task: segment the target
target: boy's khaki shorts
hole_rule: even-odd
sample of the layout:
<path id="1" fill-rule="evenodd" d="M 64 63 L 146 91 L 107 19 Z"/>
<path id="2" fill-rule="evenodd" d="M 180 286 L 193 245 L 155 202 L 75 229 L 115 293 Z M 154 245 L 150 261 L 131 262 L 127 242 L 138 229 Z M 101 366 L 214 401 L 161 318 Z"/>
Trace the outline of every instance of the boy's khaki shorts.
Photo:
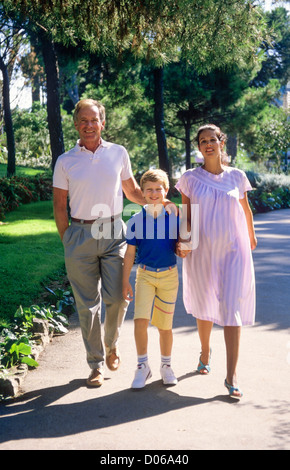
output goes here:
<path id="1" fill-rule="evenodd" d="M 146 319 L 150 320 L 153 304 L 153 310 L 151 324 L 162 330 L 168 330 L 172 329 L 175 306 L 179 282 L 177 266 L 175 266 L 170 269 L 158 272 L 152 271 L 138 267 L 136 279 L 135 294 L 135 310 L 134 319 Z"/>

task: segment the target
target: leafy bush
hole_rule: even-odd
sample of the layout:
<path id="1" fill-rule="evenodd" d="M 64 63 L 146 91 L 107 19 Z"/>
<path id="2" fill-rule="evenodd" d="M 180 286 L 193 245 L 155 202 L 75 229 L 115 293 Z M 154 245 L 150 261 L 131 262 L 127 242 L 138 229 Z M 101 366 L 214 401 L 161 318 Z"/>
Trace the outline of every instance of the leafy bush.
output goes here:
<path id="1" fill-rule="evenodd" d="M 23 338 L 19 338 L 9 330 L 5 330 L 5 337 L 1 340 L 0 345 L 0 359 L 1 367 L 5 370 L 19 364 L 26 364 L 30 367 L 37 367 L 38 363 L 31 357 L 32 348 L 28 338 L 24 337 Z"/>
<path id="2" fill-rule="evenodd" d="M 39 167 L 48 167 L 51 159 L 49 132 L 47 125 L 47 113 L 46 106 L 42 105 L 39 103 L 34 103 L 31 109 L 23 109 L 15 108 L 13 111 L 13 123 L 16 146 L 16 158 L 17 164 L 26 165 L 30 166 L 35 165 Z"/>
<path id="3" fill-rule="evenodd" d="M 5 213 L 15 210 L 19 205 L 37 201 L 41 201 L 50 200 L 52 197 L 52 179 L 50 173 L 46 173 L 37 175 L 32 177 L 28 176 L 15 176 L 11 178 L 0 178 L 0 220 L 5 219 Z"/>
<path id="4" fill-rule="evenodd" d="M 266 212 L 278 209 L 290 208 L 290 176 L 275 174 L 268 174 L 266 175 L 256 174 L 252 172 L 247 172 L 247 175 L 252 185 L 255 189 L 248 194 L 251 207 L 254 213 Z"/>
<path id="5" fill-rule="evenodd" d="M 32 348 L 36 343 L 33 319 L 38 319 L 45 320 L 48 325 L 50 333 L 57 334 L 63 334 L 67 333 L 68 320 L 66 315 L 63 313 L 64 307 L 73 305 L 73 299 L 69 291 L 64 292 L 59 289 L 55 295 L 56 305 L 44 306 L 33 305 L 27 308 L 19 307 L 15 313 L 13 322 L 10 328 L 4 328 L 0 335 L 0 372 L 0 379 L 2 374 L 4 377 L 8 369 L 20 364 L 24 363 L 31 367 L 37 367 L 38 363 L 31 357 Z"/>

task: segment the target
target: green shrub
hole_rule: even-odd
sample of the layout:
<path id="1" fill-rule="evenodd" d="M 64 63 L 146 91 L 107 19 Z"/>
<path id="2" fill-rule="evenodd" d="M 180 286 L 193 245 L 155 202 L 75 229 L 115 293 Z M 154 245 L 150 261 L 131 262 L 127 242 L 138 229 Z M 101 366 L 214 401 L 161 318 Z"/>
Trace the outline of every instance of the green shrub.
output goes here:
<path id="1" fill-rule="evenodd" d="M 22 204 L 26 204 L 31 202 L 51 200 L 52 196 L 52 179 L 50 173 L 45 173 L 43 174 L 39 174 L 35 176 L 15 176 L 11 178 L 3 177 L 5 178 L 0 178 L 0 220 L 4 220 L 6 213 L 14 210 Z"/>
<path id="2" fill-rule="evenodd" d="M 47 321 L 48 326 L 51 333 L 61 335 L 67 333 L 68 321 L 67 315 L 62 312 L 67 307 L 71 307 L 74 301 L 70 291 L 65 291 L 58 289 L 56 293 L 51 291 L 54 296 L 56 305 L 44 305 L 42 306 L 34 305 L 24 308 L 21 306 L 15 311 L 13 322 L 9 328 L 3 328 L 0 334 L 0 376 L 4 374 L 6 370 L 22 363 L 26 364 L 30 367 L 37 367 L 38 363 L 31 357 L 32 348 L 35 344 L 33 319 L 35 318 Z"/>
<path id="3" fill-rule="evenodd" d="M 38 363 L 31 357 L 32 347 L 27 337 L 19 338 L 14 334 L 8 330 L 4 332 L 6 336 L 1 340 L 0 345 L 0 368 L 6 370 L 20 364 L 26 364 L 30 367 L 37 367 Z"/>
<path id="4" fill-rule="evenodd" d="M 247 172 L 247 175 L 252 185 L 255 189 L 248 194 L 251 207 L 254 213 L 268 212 L 269 211 L 286 208 L 290 208 L 290 176 L 275 174 L 270 174 L 262 175 L 251 172 Z"/>

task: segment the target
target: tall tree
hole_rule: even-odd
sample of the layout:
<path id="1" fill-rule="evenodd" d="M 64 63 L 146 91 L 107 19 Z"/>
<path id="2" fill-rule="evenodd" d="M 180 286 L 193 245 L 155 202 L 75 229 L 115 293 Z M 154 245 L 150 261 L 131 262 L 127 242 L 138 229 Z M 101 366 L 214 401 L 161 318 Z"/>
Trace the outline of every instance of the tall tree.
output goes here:
<path id="1" fill-rule="evenodd" d="M 20 45 L 23 40 L 24 33 L 22 29 L 15 26 L 0 5 L 0 69 L 2 73 L 3 84 L 2 93 L 3 103 L 4 119 L 8 154 L 7 175 L 9 177 L 14 175 L 16 170 L 15 151 L 15 143 L 11 111 L 10 102 L 10 81 L 14 63 L 18 53 Z"/>
<path id="2" fill-rule="evenodd" d="M 170 170 L 168 154 L 166 140 L 165 125 L 164 118 L 164 110 L 163 87 L 163 67 L 153 69 L 154 85 L 154 118 L 156 134 L 158 148 L 159 158 L 159 164 L 160 168 L 170 174 Z"/>
<path id="3" fill-rule="evenodd" d="M 59 85 L 59 78 L 57 58 L 54 45 L 50 38 L 47 36 L 46 32 L 39 31 L 45 69 L 46 77 L 47 107 L 47 116 L 50 138 L 50 142 L 52 158 L 51 168 L 54 169 L 57 158 L 65 151 L 62 128 L 60 104 Z"/>
<path id="4" fill-rule="evenodd" d="M 282 7 L 278 7 L 269 12 L 264 13 L 269 28 L 272 32 L 272 39 L 271 43 L 263 41 L 260 48 L 265 52 L 265 59 L 259 72 L 252 82 L 253 85 L 257 87 L 266 85 L 272 79 L 278 79 L 282 87 L 290 80 L 290 56 L 289 52 L 290 48 L 290 16 L 286 9 Z"/>
<path id="5" fill-rule="evenodd" d="M 180 62 L 168 65 L 165 70 L 165 96 L 167 123 L 167 134 L 185 141 L 186 167 L 187 169 L 191 167 L 191 155 L 192 129 L 207 121 L 222 125 L 226 125 L 231 120 L 233 115 L 236 111 L 235 104 L 241 97 L 249 85 L 249 82 L 256 70 L 254 67 L 242 68 L 235 65 L 228 70 L 220 69 L 215 69 L 204 75 L 197 74 L 194 67 L 187 66 L 182 60 Z"/>
<path id="6" fill-rule="evenodd" d="M 120 56 L 129 49 L 134 54 L 151 62 L 153 68 L 159 68 L 179 54 L 195 66 L 197 73 L 207 73 L 215 67 L 228 65 L 235 61 L 245 61 L 255 60 L 257 48 L 263 37 L 263 19 L 253 0 L 183 0 L 162 0 L 156 1 L 126 0 L 118 1 L 110 0 L 30 0 L 4 0 L 5 4 L 27 16 L 31 22 L 35 22 L 50 32 L 52 39 L 66 44 L 79 45 L 88 48 L 92 51 L 105 53 L 112 52 Z"/>
<path id="7" fill-rule="evenodd" d="M 40 54 L 38 52 L 38 47 L 36 47 L 30 43 L 30 50 L 26 54 L 21 57 L 20 61 L 19 61 L 23 77 L 25 78 L 26 85 L 31 86 L 32 104 L 41 101 L 41 89 L 43 89 L 45 81 L 45 75 L 43 61 Z"/>

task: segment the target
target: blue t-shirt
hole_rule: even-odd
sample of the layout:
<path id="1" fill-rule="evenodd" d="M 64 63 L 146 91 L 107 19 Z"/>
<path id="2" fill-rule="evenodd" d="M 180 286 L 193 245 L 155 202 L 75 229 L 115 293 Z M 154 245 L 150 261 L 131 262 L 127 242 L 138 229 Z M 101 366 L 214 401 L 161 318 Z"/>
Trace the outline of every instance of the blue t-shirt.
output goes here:
<path id="1" fill-rule="evenodd" d="M 170 215 L 163 209 L 161 214 L 155 218 L 151 215 L 150 216 L 143 207 L 142 211 L 132 216 L 129 220 L 127 226 L 127 231 L 126 240 L 128 244 L 133 245 L 137 247 L 137 256 L 136 263 L 143 264 L 153 268 L 159 268 L 171 266 L 176 264 L 175 246 L 178 239 L 179 229 L 179 217 L 172 213 Z"/>

